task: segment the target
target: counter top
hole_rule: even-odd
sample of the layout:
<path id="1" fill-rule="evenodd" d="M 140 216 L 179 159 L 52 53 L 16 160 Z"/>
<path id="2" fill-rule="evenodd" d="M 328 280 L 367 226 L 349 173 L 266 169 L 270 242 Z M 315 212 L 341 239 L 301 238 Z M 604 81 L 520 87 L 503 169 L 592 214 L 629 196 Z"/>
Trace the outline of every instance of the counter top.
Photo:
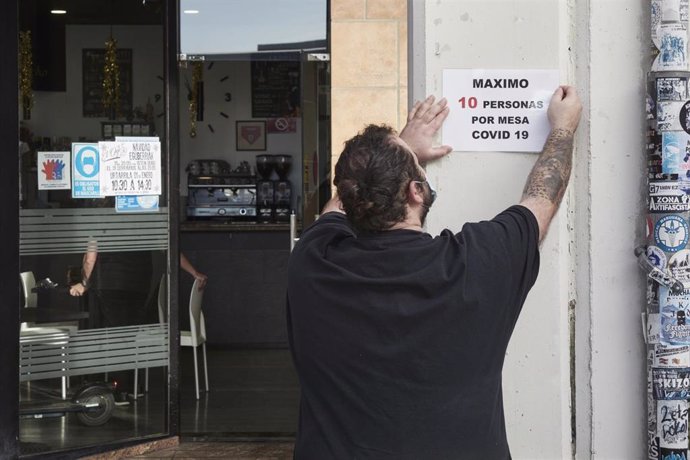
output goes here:
<path id="1" fill-rule="evenodd" d="M 289 232 L 290 228 L 289 223 L 264 223 L 241 221 L 230 221 L 212 220 L 200 221 L 185 221 L 180 223 L 180 230 L 183 232 L 284 232 Z M 302 228 L 298 225 L 298 231 Z"/>

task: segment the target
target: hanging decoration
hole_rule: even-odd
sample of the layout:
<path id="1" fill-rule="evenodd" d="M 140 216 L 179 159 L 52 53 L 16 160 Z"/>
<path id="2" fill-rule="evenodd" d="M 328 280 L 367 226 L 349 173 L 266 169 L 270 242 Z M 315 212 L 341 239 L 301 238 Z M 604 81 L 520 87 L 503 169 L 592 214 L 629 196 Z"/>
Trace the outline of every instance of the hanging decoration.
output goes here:
<path id="1" fill-rule="evenodd" d="M 117 41 L 111 36 L 105 43 L 106 49 L 105 54 L 103 74 L 103 96 L 102 100 L 104 112 L 108 115 L 110 119 L 114 119 L 119 115 L 120 107 L 120 72 L 117 60 Z"/>
<path id="2" fill-rule="evenodd" d="M 32 84 L 33 78 L 32 71 L 33 67 L 32 46 L 31 31 L 24 31 L 19 33 L 19 83 L 20 97 L 23 119 L 27 120 L 31 119 L 31 112 L 34 102 L 34 96 L 32 90 Z"/>
<path id="3" fill-rule="evenodd" d="M 190 137 L 195 138 L 197 134 L 197 121 L 203 121 L 203 62 L 192 62 L 192 80 L 191 85 L 188 85 L 189 113 L 190 113 Z"/>

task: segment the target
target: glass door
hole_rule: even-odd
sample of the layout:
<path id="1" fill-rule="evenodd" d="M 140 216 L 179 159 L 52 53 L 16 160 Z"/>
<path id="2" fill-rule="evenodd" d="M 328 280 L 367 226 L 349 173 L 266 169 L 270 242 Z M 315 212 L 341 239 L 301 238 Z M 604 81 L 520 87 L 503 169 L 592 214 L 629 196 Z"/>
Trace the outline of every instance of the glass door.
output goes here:
<path id="1" fill-rule="evenodd" d="M 20 272 L 17 276 L 22 288 L 20 347 L 20 453 L 24 455 L 77 449 L 163 435 L 168 432 L 168 376 L 169 354 L 168 305 L 164 287 L 168 272 L 169 222 L 165 171 L 169 158 L 160 141 L 165 139 L 164 72 L 164 3 L 135 0 L 111 0 L 47 2 L 39 0 L 20 0 L 19 28 L 20 32 L 20 136 L 18 170 L 20 181 Z"/>

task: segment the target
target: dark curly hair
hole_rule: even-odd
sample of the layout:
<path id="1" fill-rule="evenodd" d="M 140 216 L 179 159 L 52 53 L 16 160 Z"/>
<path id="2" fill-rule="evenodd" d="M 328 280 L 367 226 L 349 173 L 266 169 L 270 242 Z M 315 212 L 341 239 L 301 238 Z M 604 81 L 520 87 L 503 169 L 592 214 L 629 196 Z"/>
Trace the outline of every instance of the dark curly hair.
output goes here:
<path id="1" fill-rule="evenodd" d="M 347 217 L 357 231 L 370 233 L 388 230 L 395 224 L 404 220 L 406 215 L 407 191 L 410 181 L 423 179 L 410 151 L 394 140 L 396 133 L 391 127 L 384 125 L 368 125 L 362 132 L 347 141 L 335 167 L 334 183 L 337 188 L 337 192 Z"/>

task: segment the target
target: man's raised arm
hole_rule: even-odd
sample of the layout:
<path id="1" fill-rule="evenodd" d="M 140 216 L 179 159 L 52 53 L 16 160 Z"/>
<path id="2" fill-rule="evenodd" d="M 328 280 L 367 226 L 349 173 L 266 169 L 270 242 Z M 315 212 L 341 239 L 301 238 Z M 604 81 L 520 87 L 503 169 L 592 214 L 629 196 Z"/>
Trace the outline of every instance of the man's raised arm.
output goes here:
<path id="1" fill-rule="evenodd" d="M 548 111 L 548 116 L 551 127 L 551 131 L 540 154 L 527 179 L 520 204 L 530 209 L 537 219 L 539 227 L 539 242 L 543 240 L 564 195 L 571 173 L 574 134 L 580 121 L 582 106 L 575 88 L 568 86 L 561 86 L 555 92 L 551 100 Z"/>

